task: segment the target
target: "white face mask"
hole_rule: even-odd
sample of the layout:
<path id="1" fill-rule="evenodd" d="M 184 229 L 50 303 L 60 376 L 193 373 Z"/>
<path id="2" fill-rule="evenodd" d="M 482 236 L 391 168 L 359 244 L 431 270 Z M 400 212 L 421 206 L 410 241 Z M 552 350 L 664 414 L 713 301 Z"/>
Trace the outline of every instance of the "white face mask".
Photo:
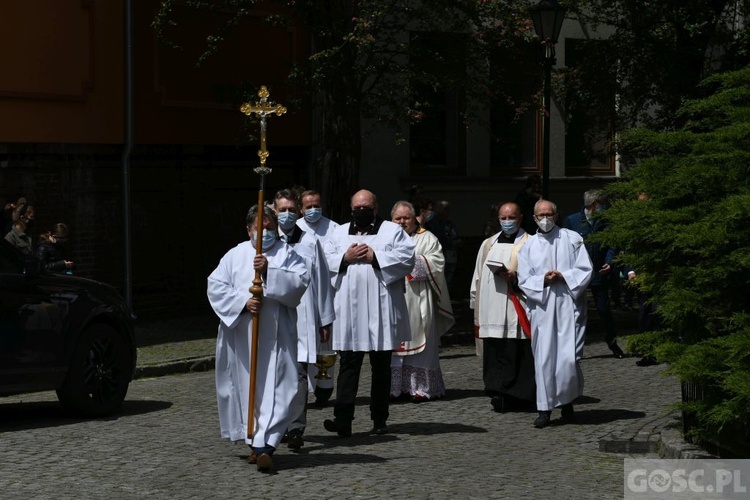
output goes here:
<path id="1" fill-rule="evenodd" d="M 540 220 L 536 220 L 536 223 L 541 231 L 544 233 L 548 233 L 549 232 L 555 227 L 555 223 L 553 219 L 548 218 L 544 218 Z"/>

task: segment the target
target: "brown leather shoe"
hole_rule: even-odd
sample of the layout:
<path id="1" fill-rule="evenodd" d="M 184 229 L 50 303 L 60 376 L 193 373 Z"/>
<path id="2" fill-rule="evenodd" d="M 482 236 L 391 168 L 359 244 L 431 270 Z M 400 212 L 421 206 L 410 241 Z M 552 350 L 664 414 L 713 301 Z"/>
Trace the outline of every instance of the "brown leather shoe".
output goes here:
<path id="1" fill-rule="evenodd" d="M 248 459 L 248 462 L 251 464 L 257 464 L 257 457 L 254 451 L 251 451 L 251 453 Z"/>
<path id="2" fill-rule="evenodd" d="M 270 454 L 265 453 L 261 453 L 257 458 L 257 470 L 263 472 L 268 472 L 273 466 L 273 462 Z"/>

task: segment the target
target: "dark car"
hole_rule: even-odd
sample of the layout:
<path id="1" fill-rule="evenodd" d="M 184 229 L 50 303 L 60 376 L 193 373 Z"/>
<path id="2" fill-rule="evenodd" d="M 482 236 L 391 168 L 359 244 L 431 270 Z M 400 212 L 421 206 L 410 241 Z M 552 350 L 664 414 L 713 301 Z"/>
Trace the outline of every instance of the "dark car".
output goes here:
<path id="1" fill-rule="evenodd" d="M 24 256 L 5 240 L 0 239 L 0 396 L 55 389 L 62 406 L 76 414 L 95 417 L 114 414 L 121 406 L 135 370 L 136 352 L 132 316 L 121 297 L 113 287 L 103 283 L 73 276 L 53 274 L 45 270 L 43 264 L 35 258 Z"/>

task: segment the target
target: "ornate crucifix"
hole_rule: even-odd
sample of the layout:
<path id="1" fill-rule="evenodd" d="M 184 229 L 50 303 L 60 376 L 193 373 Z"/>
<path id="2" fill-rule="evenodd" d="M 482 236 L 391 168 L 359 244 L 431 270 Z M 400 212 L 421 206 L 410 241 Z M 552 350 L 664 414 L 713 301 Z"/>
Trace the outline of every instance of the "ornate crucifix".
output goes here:
<path id="1" fill-rule="evenodd" d="M 259 99 L 255 104 L 244 103 L 239 110 L 247 116 L 258 115 L 260 120 L 261 141 L 260 149 L 257 153 L 260 159 L 260 165 L 253 170 L 260 176 L 257 210 L 256 231 L 256 255 L 262 254 L 262 239 L 264 212 L 264 181 L 265 175 L 271 173 L 271 169 L 265 165 L 269 154 L 266 146 L 267 116 L 274 114 L 281 117 L 287 110 L 283 105 L 274 103 L 268 101 L 269 93 L 265 85 L 261 87 L 258 93 Z M 252 439 L 254 431 L 255 398 L 257 374 L 257 360 L 259 329 L 259 314 L 254 312 L 252 322 L 252 334 L 249 395 L 248 408 L 247 437 Z M 255 299 L 262 300 L 262 280 L 260 271 L 256 271 L 252 284 L 249 290 Z"/>

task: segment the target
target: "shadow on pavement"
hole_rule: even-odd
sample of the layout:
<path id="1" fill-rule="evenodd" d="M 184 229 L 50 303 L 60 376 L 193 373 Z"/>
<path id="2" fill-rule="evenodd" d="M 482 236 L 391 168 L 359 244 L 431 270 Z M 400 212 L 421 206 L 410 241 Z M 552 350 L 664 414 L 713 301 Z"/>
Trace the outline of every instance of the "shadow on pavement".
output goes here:
<path id="1" fill-rule="evenodd" d="M 442 399 L 447 401 L 454 400 L 479 397 L 487 397 L 482 389 L 446 389 L 446 394 Z"/>
<path id="2" fill-rule="evenodd" d="M 406 434 L 414 436 L 419 435 L 430 435 L 454 433 L 487 433 L 487 429 L 481 427 L 456 423 L 430 422 L 410 422 L 406 423 L 397 423 L 389 426 L 389 434 Z"/>
<path id="3" fill-rule="evenodd" d="M 303 448 L 302 452 L 291 453 L 285 450 L 275 453 L 273 457 L 274 463 L 274 469 L 288 470 L 300 468 L 307 468 L 340 464 L 376 464 L 385 463 L 388 459 L 374 455 L 358 453 L 326 454 L 311 454 Z M 250 453 L 243 455 L 239 455 L 238 458 L 247 462 Z M 248 467 L 255 469 L 255 465 L 248 464 Z M 269 473 L 274 475 L 274 470 Z"/>
<path id="4" fill-rule="evenodd" d="M 574 400 L 574 405 L 585 404 L 593 404 L 598 403 L 601 401 L 599 398 L 595 398 L 590 396 L 583 395 L 578 397 Z"/>
<path id="5" fill-rule="evenodd" d="M 623 409 L 608 409 L 606 410 L 591 410 L 575 411 L 575 421 L 571 424 L 565 425 L 598 425 L 612 422 L 620 420 L 628 420 L 644 418 L 646 414 L 645 412 L 625 410 Z M 563 425 L 560 419 L 554 419 L 551 425 Z"/>
<path id="6" fill-rule="evenodd" d="M 57 401 L 43 401 L 37 402 L 0 404 L 0 433 L 40 428 L 51 428 L 91 421 L 115 421 L 121 418 L 164 410 L 172 406 L 172 402 L 160 401 L 130 401 L 126 400 L 121 410 L 115 415 L 109 417 L 95 418 L 88 418 L 76 416 L 67 411 Z"/>
<path id="7" fill-rule="evenodd" d="M 126 400 L 120 413 L 120 416 L 129 416 L 138 415 L 160 411 L 170 408 L 174 404 L 169 401 L 141 400 Z"/>

